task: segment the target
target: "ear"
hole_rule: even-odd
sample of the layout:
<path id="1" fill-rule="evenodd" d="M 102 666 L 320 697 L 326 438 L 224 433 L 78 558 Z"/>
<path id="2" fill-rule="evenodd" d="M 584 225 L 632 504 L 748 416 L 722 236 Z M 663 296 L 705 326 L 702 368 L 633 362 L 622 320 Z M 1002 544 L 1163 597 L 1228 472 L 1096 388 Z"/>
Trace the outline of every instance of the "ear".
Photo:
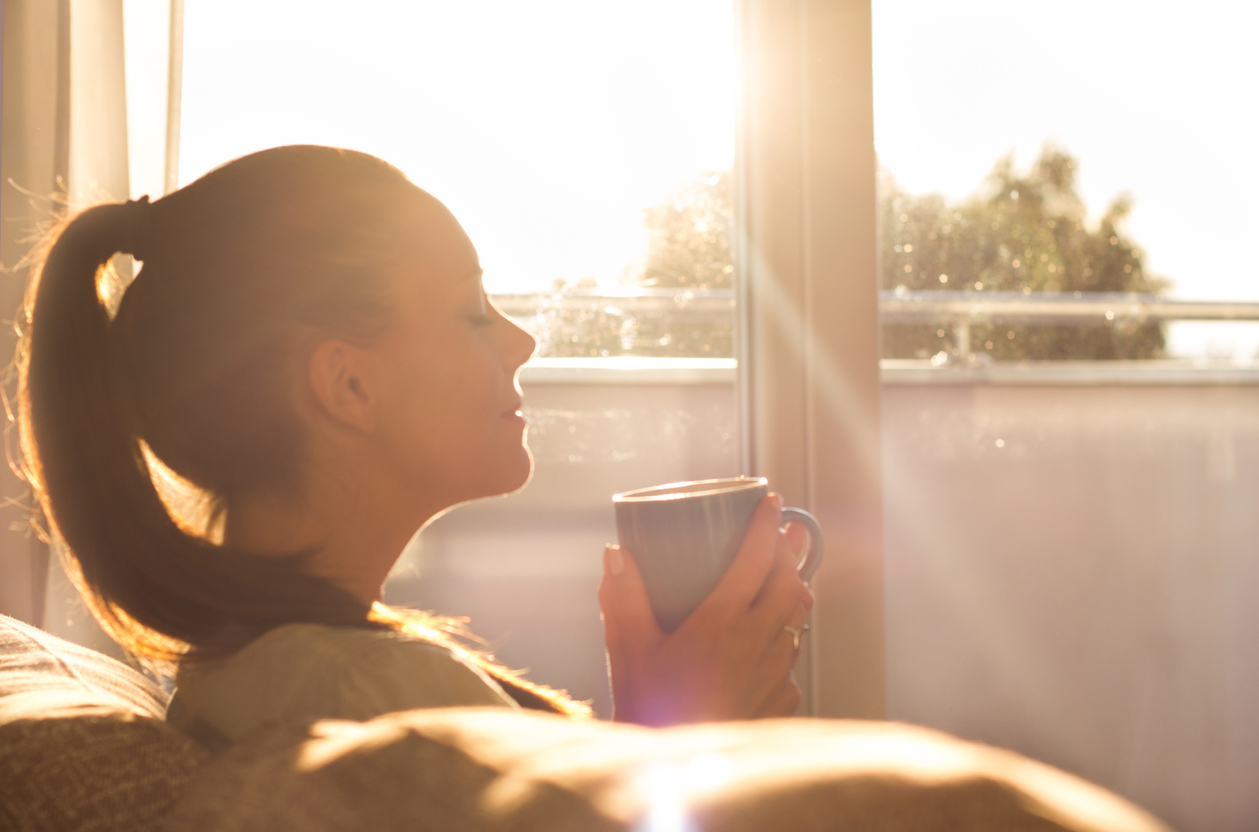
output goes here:
<path id="1" fill-rule="evenodd" d="M 320 342 L 312 351 L 307 366 L 307 374 L 310 390 L 320 410 L 336 423 L 366 433 L 372 433 L 376 427 L 378 399 L 373 382 L 374 378 L 369 352 L 361 347 L 337 340 Z"/>

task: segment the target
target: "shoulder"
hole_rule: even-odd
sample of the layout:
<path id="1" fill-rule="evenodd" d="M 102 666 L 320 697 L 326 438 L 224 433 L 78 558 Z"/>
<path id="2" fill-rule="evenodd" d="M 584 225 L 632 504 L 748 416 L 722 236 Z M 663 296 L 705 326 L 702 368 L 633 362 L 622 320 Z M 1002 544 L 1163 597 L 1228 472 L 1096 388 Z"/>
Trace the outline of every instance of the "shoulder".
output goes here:
<path id="1" fill-rule="evenodd" d="M 386 630 L 362 630 L 353 634 L 339 633 L 335 645 L 324 645 L 332 653 L 339 668 L 338 684 L 346 700 L 360 703 L 373 714 L 413 708 L 467 705 L 514 705 L 494 679 L 472 661 L 443 646 L 414 637 Z"/>
<path id="2" fill-rule="evenodd" d="M 444 646 L 387 629 L 299 623 L 277 627 L 256 639 L 229 657 L 194 666 L 194 672 L 250 669 L 269 673 L 337 674 L 349 668 L 395 664 L 440 667 L 451 664 L 462 665 L 460 659 Z"/>
<path id="3" fill-rule="evenodd" d="M 447 647 L 387 629 L 346 627 L 311 624 L 292 624 L 275 629 L 244 648 L 233 660 L 236 664 L 257 669 L 284 669 L 285 675 L 334 684 L 342 693 L 370 699 L 381 699 L 382 712 L 399 708 L 383 706 L 428 707 L 468 704 L 504 704 L 505 698 L 497 684 L 474 664 Z"/>
<path id="4" fill-rule="evenodd" d="M 261 723 L 274 720 L 334 718 L 363 720 L 401 709 L 471 705 L 515 706 L 495 681 L 477 667 L 442 646 L 387 630 L 294 623 L 274 629 L 225 659 L 180 668 L 176 683 L 180 717 L 205 723 L 231 741 Z"/>
<path id="5" fill-rule="evenodd" d="M 354 662 L 367 658 L 399 652 L 415 656 L 427 655 L 454 659 L 452 653 L 445 647 L 384 628 L 353 627 L 303 623 L 296 623 L 275 628 L 247 645 L 227 661 L 234 662 L 268 662 L 289 657 L 310 660 Z"/>

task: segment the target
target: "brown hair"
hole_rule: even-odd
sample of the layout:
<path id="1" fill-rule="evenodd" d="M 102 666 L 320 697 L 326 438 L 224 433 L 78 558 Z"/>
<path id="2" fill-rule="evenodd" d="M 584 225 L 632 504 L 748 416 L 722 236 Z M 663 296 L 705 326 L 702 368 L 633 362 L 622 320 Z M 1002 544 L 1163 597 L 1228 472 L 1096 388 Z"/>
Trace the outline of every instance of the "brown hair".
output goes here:
<path id="1" fill-rule="evenodd" d="M 298 375 L 302 330 L 370 341 L 390 323 L 389 273 L 424 226 L 400 221 L 432 199 L 395 168 L 366 154 L 325 147 L 295 146 L 262 151 L 233 161 L 150 205 L 145 201 L 92 207 L 54 229 L 33 262 L 19 356 L 19 423 L 25 471 L 52 530 L 66 546 L 68 569 L 97 620 L 116 641 L 141 657 L 167 660 L 221 651 L 223 632 L 257 634 L 284 623 L 307 622 L 388 627 L 445 644 L 558 711 L 577 712 L 585 706 L 524 681 L 453 639 L 458 628 L 449 620 L 377 605 L 370 609 L 351 594 L 301 570 L 304 553 L 261 558 L 215 543 L 206 531 L 228 497 L 295 488 L 304 449 L 291 394 Z M 121 251 L 144 263 L 111 318 L 102 283 L 110 259 Z M 208 514 L 181 513 L 154 483 L 184 480 L 212 499 Z"/>

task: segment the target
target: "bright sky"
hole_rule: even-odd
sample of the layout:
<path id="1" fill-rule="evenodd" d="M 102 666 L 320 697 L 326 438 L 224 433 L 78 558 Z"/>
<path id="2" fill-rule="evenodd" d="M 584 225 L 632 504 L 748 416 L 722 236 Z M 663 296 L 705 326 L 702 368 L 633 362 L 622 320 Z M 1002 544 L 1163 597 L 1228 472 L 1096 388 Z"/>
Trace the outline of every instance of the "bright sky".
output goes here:
<path id="1" fill-rule="evenodd" d="M 164 192 L 166 139 L 166 112 L 168 97 L 170 25 L 168 0 L 123 0 L 126 92 L 128 123 L 129 174 L 132 199 L 147 194 L 155 199 Z"/>
<path id="2" fill-rule="evenodd" d="M 228 159 L 254 150 L 292 142 L 340 145 L 370 152 L 398 165 L 418 184 L 447 203 L 478 246 L 491 290 L 548 288 L 557 277 L 614 282 L 643 249 L 642 211 L 703 171 L 729 167 L 733 161 L 734 74 L 731 0 L 636 0 L 632 3 L 550 0 L 524 3 L 517 0 L 357 0 L 186 0 L 180 182 L 187 182 Z"/>

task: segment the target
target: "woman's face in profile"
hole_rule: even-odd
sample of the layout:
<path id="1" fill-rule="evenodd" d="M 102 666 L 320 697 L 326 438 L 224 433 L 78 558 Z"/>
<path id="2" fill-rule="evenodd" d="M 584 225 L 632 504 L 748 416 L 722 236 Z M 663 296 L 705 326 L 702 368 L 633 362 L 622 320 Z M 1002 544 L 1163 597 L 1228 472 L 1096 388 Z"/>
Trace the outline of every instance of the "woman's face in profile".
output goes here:
<path id="1" fill-rule="evenodd" d="M 397 318 L 378 348 L 386 380 L 381 391 L 381 434 L 406 484 L 449 506 L 461 501 L 515 491 L 527 483 L 533 467 L 526 444 L 517 371 L 532 355 L 537 341 L 494 307 L 484 291 L 477 252 L 458 222 L 439 204 L 423 209 L 417 238 L 422 241 L 397 275 Z"/>

